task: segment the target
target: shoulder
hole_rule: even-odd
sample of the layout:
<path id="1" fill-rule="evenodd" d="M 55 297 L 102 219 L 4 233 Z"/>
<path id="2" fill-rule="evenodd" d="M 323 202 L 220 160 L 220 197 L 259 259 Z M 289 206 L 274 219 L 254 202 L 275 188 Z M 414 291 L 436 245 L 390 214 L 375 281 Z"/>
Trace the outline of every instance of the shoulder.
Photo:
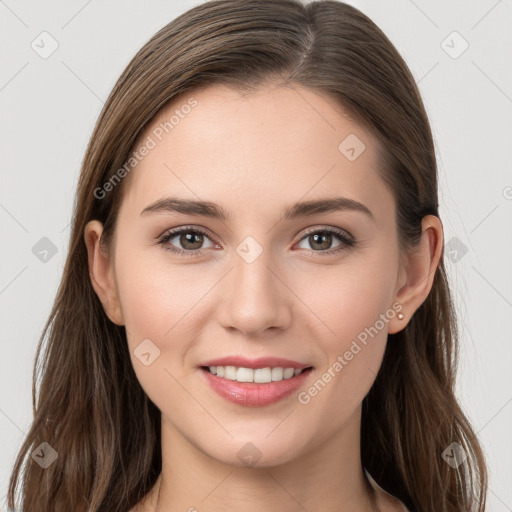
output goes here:
<path id="1" fill-rule="evenodd" d="M 369 480 L 371 485 L 376 492 L 377 496 L 377 502 L 380 512 L 410 512 L 407 508 L 401 501 L 390 494 L 378 485 L 369 472 L 365 470 L 365 472 Z"/>
<path id="2" fill-rule="evenodd" d="M 159 475 L 155 483 L 149 492 L 132 508 L 127 512 L 151 512 L 155 510 L 156 504 L 160 483 L 161 475 Z"/>
<path id="3" fill-rule="evenodd" d="M 148 507 L 148 504 L 144 501 L 146 500 L 141 500 L 141 501 L 128 511 L 126 512 L 148 512 L 153 509 Z"/>
<path id="4" fill-rule="evenodd" d="M 154 510 L 149 503 L 147 499 L 143 498 L 142 500 L 137 503 L 134 507 L 127 511 L 128 512 L 148 512 Z"/>

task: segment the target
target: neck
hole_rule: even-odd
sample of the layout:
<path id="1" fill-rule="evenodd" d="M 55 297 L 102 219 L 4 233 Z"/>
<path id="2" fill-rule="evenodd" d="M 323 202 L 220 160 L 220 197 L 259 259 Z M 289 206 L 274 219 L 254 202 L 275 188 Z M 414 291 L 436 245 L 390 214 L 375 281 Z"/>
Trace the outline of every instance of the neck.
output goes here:
<path id="1" fill-rule="evenodd" d="M 298 508 L 318 512 L 372 512 L 377 510 L 375 494 L 361 466 L 359 437 L 360 421 L 349 421 L 342 431 L 332 433 L 330 437 L 306 447 L 292 460 L 281 461 L 261 458 L 253 467 L 240 466 L 240 460 L 235 459 L 231 465 L 228 446 L 223 454 L 227 461 L 208 455 L 198 446 L 193 444 L 162 416 L 162 472 L 155 486 L 156 498 L 152 501 L 155 505 L 151 510 L 162 512 L 170 510 L 181 510 L 193 512 L 206 511 L 236 510 L 240 512 L 254 512 L 264 510 L 280 510 L 284 512 L 295 512 Z"/>

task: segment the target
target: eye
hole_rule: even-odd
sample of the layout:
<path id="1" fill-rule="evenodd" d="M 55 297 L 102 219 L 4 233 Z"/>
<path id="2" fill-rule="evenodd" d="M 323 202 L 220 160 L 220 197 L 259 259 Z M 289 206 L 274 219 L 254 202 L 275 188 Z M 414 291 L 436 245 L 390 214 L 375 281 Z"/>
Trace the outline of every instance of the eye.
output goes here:
<path id="1" fill-rule="evenodd" d="M 309 243 L 313 249 L 309 251 L 319 253 L 322 255 L 327 255 L 344 250 L 355 245 L 355 239 L 345 231 L 334 228 L 328 227 L 327 228 L 317 229 L 307 232 L 305 237 L 302 238 L 300 243 Z M 341 242 L 333 248 L 331 247 L 334 238 Z"/>
<path id="2" fill-rule="evenodd" d="M 209 247 L 221 247 L 211 241 L 212 237 L 209 232 L 203 229 L 186 226 L 168 231 L 158 240 L 158 244 L 162 245 L 164 249 L 176 254 L 187 256 L 195 256 L 203 253 L 205 239 L 210 241 Z M 327 255 L 339 252 L 355 245 L 355 241 L 351 235 L 344 231 L 339 229 L 328 227 L 308 231 L 299 243 L 309 243 L 313 249 L 308 250 L 323 255 Z M 337 239 L 339 243 L 332 248 L 332 243 Z M 174 245 L 174 243 L 181 245 L 181 248 Z"/>
<path id="3" fill-rule="evenodd" d="M 211 244 L 209 247 L 219 246 L 211 242 L 209 233 L 201 229 L 186 226 L 180 228 L 174 229 L 167 232 L 159 239 L 158 243 L 162 245 L 167 250 L 174 253 L 187 256 L 194 256 L 202 252 L 204 240 L 210 240 Z M 175 239 L 177 239 L 176 243 L 180 244 L 183 248 L 177 247 L 171 243 Z"/>

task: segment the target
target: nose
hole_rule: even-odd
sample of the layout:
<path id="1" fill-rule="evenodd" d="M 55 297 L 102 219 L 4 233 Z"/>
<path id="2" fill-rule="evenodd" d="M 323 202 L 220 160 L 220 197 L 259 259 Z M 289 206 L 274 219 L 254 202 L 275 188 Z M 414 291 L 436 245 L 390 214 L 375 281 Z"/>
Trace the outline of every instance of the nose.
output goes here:
<path id="1" fill-rule="evenodd" d="M 293 295 L 286 285 L 286 278 L 273 268 L 271 259 L 265 250 L 250 264 L 237 254 L 233 258 L 234 267 L 224 281 L 219 306 L 217 310 L 219 321 L 223 327 L 229 330 L 236 330 L 248 337 L 262 336 L 268 330 L 281 330 L 287 328 L 291 320 L 291 302 Z"/>

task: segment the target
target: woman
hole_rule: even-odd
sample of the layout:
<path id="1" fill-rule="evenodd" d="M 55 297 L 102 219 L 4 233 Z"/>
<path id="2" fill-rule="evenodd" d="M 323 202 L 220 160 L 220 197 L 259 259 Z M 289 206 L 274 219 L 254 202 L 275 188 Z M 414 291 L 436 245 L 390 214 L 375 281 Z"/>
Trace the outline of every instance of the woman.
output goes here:
<path id="1" fill-rule="evenodd" d="M 456 322 L 443 260 L 443 232 L 438 210 L 436 158 L 427 116 L 413 77 L 394 47 L 374 23 L 354 7 L 331 0 L 303 5 L 297 0 L 216 0 L 195 7 L 165 26 L 140 50 L 118 80 L 95 127 L 81 170 L 68 258 L 55 304 L 40 341 L 37 358 L 47 337 L 33 424 L 19 453 L 10 482 L 9 506 L 14 507 L 16 486 L 21 486 L 23 511 L 63 511 L 270 510 L 451 512 L 484 509 L 487 474 L 481 447 L 454 394 L 457 341 Z"/>

